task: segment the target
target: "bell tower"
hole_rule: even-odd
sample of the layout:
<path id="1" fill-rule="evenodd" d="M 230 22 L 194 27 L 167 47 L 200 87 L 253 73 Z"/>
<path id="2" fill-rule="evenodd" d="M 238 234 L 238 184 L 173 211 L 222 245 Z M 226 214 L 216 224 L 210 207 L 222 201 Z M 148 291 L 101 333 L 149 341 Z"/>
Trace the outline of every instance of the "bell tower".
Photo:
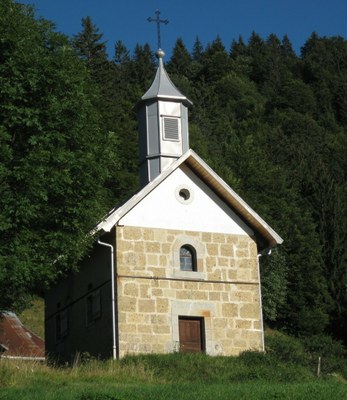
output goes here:
<path id="1" fill-rule="evenodd" d="M 155 78 L 150 88 L 142 97 L 137 105 L 139 125 L 140 143 L 140 182 L 142 187 L 151 181 L 189 149 L 188 112 L 188 107 L 192 106 L 192 102 L 177 89 L 170 79 L 164 67 L 163 60 L 165 53 L 159 48 L 156 54 L 158 61 L 158 66 Z"/>

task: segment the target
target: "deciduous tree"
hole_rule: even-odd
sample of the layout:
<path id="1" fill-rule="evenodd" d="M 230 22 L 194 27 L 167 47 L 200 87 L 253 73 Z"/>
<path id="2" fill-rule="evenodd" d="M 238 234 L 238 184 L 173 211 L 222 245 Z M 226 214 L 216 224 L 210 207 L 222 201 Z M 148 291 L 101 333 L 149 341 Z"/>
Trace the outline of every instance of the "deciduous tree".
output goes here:
<path id="1" fill-rule="evenodd" d="M 7 0 L 0 3 L 0 149 L 0 192 L 0 271 L 0 308 L 21 308 L 32 291 L 42 289 L 66 269 L 72 268 L 85 251 L 87 245 L 86 234 L 103 212 L 102 200 L 104 172 L 103 163 L 103 144 L 100 140 L 97 116 L 92 106 L 93 93 L 89 85 L 87 72 L 64 36 L 55 32 L 52 25 L 43 19 L 35 20 L 32 8 Z"/>

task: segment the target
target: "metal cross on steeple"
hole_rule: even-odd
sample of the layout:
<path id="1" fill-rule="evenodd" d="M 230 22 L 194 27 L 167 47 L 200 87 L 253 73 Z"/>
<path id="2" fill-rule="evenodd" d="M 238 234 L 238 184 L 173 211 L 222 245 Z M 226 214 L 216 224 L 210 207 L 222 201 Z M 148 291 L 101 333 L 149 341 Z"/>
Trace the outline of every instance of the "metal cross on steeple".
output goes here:
<path id="1" fill-rule="evenodd" d="M 147 18 L 148 22 L 156 22 L 157 26 L 158 44 L 158 49 L 161 49 L 161 45 L 160 28 L 160 23 L 167 24 L 169 23 L 169 20 L 165 19 L 165 20 L 160 19 L 160 11 L 158 10 L 156 10 L 155 15 L 156 13 L 156 18 L 149 17 Z"/>

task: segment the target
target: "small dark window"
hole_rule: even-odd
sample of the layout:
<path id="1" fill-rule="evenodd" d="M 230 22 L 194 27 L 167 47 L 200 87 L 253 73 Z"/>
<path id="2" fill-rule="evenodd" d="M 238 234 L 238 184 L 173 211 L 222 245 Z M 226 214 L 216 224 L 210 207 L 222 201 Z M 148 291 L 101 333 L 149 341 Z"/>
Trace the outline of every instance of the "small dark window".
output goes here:
<path id="1" fill-rule="evenodd" d="M 62 340 L 66 335 L 67 337 L 68 329 L 68 319 L 67 310 L 64 310 L 57 313 L 55 318 L 56 332 L 56 340 L 58 341 Z"/>
<path id="2" fill-rule="evenodd" d="M 101 317 L 101 301 L 100 290 L 95 290 L 87 296 L 86 301 L 86 321 L 87 325 L 91 324 L 96 320 Z"/>
<path id="3" fill-rule="evenodd" d="M 188 201 L 190 198 L 190 194 L 189 190 L 184 188 L 185 189 L 181 189 L 179 192 L 180 199 L 183 201 Z"/>
<path id="4" fill-rule="evenodd" d="M 196 254 L 195 250 L 192 246 L 188 245 L 185 245 L 180 248 L 180 270 L 185 271 L 197 271 L 196 260 Z"/>

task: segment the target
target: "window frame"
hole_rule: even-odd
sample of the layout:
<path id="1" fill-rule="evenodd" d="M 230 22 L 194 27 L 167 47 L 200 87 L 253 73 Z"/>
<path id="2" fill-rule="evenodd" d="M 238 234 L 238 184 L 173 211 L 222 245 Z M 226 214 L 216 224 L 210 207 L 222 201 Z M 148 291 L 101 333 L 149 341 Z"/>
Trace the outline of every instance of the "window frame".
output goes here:
<path id="1" fill-rule="evenodd" d="M 195 280 L 203 281 L 207 279 L 206 266 L 206 248 L 205 246 L 198 237 L 185 234 L 177 236 L 172 245 L 172 260 L 168 273 L 168 277 L 176 279 Z M 180 269 L 180 248 L 185 245 L 188 245 L 194 248 L 196 256 L 196 271 L 184 271 Z"/>

